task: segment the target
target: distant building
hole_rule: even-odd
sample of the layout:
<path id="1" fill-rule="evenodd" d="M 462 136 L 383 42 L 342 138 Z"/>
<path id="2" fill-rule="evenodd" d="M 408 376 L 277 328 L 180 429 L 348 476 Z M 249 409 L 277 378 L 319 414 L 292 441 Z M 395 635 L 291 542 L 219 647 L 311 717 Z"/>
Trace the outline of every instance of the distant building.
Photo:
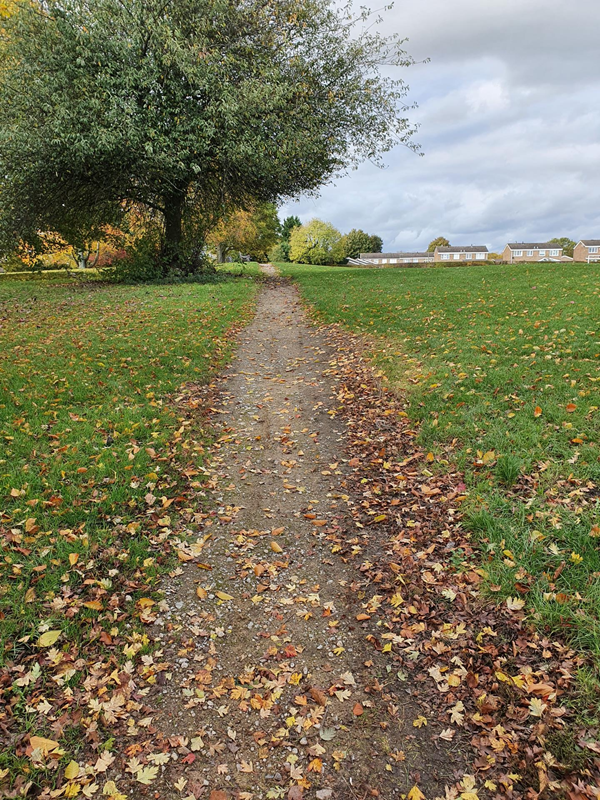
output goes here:
<path id="1" fill-rule="evenodd" d="M 573 260 L 579 262 L 583 262 L 600 261 L 600 239 L 596 240 L 582 240 L 575 246 L 574 251 Z"/>
<path id="2" fill-rule="evenodd" d="M 399 252 L 395 253 L 361 253 L 359 259 L 349 259 L 350 263 L 354 263 L 368 265 L 386 266 L 390 265 L 409 264 L 426 263 L 434 261 L 434 254 L 427 252 Z"/>
<path id="3" fill-rule="evenodd" d="M 448 246 L 436 247 L 434 254 L 434 262 L 455 261 L 480 261 L 487 260 L 488 256 L 488 247 L 481 245 L 477 246 Z"/>
<path id="4" fill-rule="evenodd" d="M 505 246 L 502 256 L 503 260 L 509 263 L 551 261 L 571 261 L 571 258 L 563 255 L 563 248 L 555 243 L 549 242 L 544 243 L 510 243 Z"/>

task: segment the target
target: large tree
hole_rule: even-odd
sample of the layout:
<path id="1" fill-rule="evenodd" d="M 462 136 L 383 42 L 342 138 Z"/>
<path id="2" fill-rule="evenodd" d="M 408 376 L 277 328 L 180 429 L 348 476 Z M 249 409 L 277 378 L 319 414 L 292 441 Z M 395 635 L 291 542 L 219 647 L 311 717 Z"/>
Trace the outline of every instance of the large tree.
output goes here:
<path id="1" fill-rule="evenodd" d="M 549 240 L 550 243 L 555 243 L 563 248 L 563 255 L 573 257 L 574 249 L 577 243 L 568 237 L 560 237 L 558 238 L 554 238 Z"/>
<path id="2" fill-rule="evenodd" d="M 331 224 L 314 218 L 309 222 L 299 227 L 293 227 L 290 238 L 290 260 L 295 263 L 320 264 L 338 263 L 340 259 L 340 251 L 341 233 Z"/>
<path id="3" fill-rule="evenodd" d="M 341 245 L 345 258 L 358 258 L 361 253 L 376 253 L 382 251 L 383 241 L 378 235 L 370 235 L 359 229 L 353 229 L 343 236 Z"/>
<path id="4" fill-rule="evenodd" d="M 446 238 L 441 236 L 431 241 L 428 247 L 428 252 L 434 252 L 437 247 L 446 247 L 450 246 L 450 241 Z"/>
<path id="5" fill-rule="evenodd" d="M 5 249 L 21 242 L 39 244 L 39 231 L 55 231 L 69 241 L 85 241 L 104 223 L 116 224 L 132 202 L 158 213 L 163 220 L 165 263 L 194 264 L 183 245 L 186 239 L 201 249 L 205 232 L 231 210 L 251 202 L 275 201 L 315 189 L 333 175 L 365 158 L 374 159 L 400 141 L 410 143 L 412 130 L 401 109 L 406 87 L 402 80 L 389 78 L 390 66 L 411 64 L 398 39 L 382 37 L 331 0 L 140 0 L 34 0 L 5 20 L 0 55 L 0 240 Z"/>

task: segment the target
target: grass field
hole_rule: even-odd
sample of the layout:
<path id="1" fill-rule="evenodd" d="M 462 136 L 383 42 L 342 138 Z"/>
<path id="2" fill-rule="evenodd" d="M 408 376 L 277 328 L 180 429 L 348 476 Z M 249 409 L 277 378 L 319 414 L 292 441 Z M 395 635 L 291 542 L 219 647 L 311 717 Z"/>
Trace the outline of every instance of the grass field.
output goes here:
<path id="1" fill-rule="evenodd" d="M 537 621 L 551 633 L 560 631 L 578 646 L 600 655 L 600 265 L 520 265 L 418 270 L 372 270 L 280 265 L 283 272 L 293 276 L 321 319 L 371 337 L 374 360 L 391 382 L 407 392 L 410 414 L 420 425 L 420 443 L 434 456 L 430 469 L 443 469 L 449 458 L 465 472 L 469 495 L 464 523 L 476 534 L 488 577 L 487 588 L 501 598 L 523 595 Z"/>
<path id="2" fill-rule="evenodd" d="M 110 595 L 111 579 L 108 566 L 124 577 L 142 573 L 150 581 L 157 570 L 144 524 L 139 521 L 148 510 L 148 492 L 156 494 L 156 508 L 173 517 L 181 487 L 169 468 L 185 449 L 189 431 L 171 398 L 186 382 L 206 383 L 232 352 L 230 330 L 249 316 L 256 287 L 251 281 L 233 279 L 214 285 L 131 287 L 91 285 L 3 282 L 0 286 L 0 464 L 1 526 L 4 554 L 0 568 L 0 662 L 16 658 L 47 629 L 60 630 L 63 641 L 77 641 L 94 623 Z M 97 597 L 65 614 L 71 600 L 83 590 L 90 573 L 106 583 L 90 580 Z M 193 457 L 201 463 L 203 431 L 193 432 Z M 125 529 L 126 548 L 119 550 L 116 544 Z M 103 556 L 112 554 L 114 563 L 102 563 Z"/>

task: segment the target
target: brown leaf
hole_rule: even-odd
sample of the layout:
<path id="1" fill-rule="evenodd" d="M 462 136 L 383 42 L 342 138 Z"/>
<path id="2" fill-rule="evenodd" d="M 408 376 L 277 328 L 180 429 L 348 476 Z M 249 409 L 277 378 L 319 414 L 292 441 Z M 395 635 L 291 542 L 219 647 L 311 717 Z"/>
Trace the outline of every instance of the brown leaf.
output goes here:
<path id="1" fill-rule="evenodd" d="M 327 699 L 324 693 L 319 689 L 313 686 L 309 691 L 309 692 L 313 700 L 319 705 L 324 707 L 327 703 Z"/>

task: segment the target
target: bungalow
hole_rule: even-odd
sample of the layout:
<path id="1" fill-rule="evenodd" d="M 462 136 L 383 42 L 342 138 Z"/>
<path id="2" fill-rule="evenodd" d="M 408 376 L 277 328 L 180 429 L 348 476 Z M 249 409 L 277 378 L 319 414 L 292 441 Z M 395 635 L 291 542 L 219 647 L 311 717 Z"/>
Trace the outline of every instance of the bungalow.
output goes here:
<path id="1" fill-rule="evenodd" d="M 580 240 L 574 249 L 573 260 L 577 262 L 583 262 L 600 261 L 600 239 L 598 240 Z"/>
<path id="2" fill-rule="evenodd" d="M 555 243 L 549 242 L 544 243 L 510 243 L 505 246 L 502 256 L 503 261 L 510 263 L 525 262 L 556 261 L 571 260 L 568 256 L 563 256 L 563 248 Z"/>
<path id="3" fill-rule="evenodd" d="M 410 264 L 425 263 L 434 261 L 434 257 L 433 253 L 425 252 L 399 252 L 395 253 L 361 253 L 360 258 L 353 261 L 366 265 L 371 264 L 379 266 L 387 265 Z"/>
<path id="4" fill-rule="evenodd" d="M 457 261 L 476 261 L 487 260 L 488 256 L 488 248 L 483 245 L 479 246 L 448 246 L 436 247 L 434 254 L 434 261 L 439 262 L 448 261 L 452 260 Z"/>

